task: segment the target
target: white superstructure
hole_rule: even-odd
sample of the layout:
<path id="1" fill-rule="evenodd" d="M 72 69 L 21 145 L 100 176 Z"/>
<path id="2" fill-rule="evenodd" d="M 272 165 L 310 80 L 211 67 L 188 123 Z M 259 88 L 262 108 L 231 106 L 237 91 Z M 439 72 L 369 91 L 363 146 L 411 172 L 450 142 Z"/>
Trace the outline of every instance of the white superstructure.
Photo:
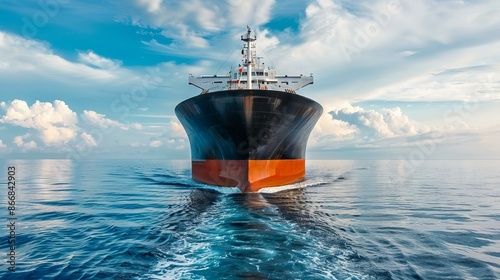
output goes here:
<path id="1" fill-rule="evenodd" d="M 199 77 L 195 77 L 189 74 L 189 84 L 202 89 L 202 94 L 216 91 L 235 90 L 245 89 L 272 90 L 283 91 L 293 93 L 303 87 L 313 83 L 313 75 L 308 76 L 298 75 L 299 76 L 283 75 L 278 75 L 276 70 L 264 66 L 260 59 L 263 57 L 257 57 L 254 50 L 256 37 L 251 35 L 251 30 L 248 26 L 246 37 L 242 36 L 241 40 L 245 42 L 242 54 L 244 56 L 242 66 L 235 71 L 231 71 L 226 75 L 203 75 Z"/>

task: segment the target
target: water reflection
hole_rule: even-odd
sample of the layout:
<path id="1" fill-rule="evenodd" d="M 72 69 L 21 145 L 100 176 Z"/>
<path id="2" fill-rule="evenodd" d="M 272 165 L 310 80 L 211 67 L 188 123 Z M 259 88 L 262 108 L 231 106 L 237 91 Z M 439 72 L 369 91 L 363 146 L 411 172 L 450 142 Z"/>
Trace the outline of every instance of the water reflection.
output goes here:
<path id="1" fill-rule="evenodd" d="M 73 169 L 73 162 L 69 160 L 51 160 L 50 159 L 33 161 L 27 160 L 17 160 L 10 163 L 16 167 L 17 173 L 17 195 L 19 203 L 19 213 L 29 216 L 36 217 L 40 217 L 29 224 L 37 230 L 47 230 L 56 227 L 63 227 L 68 226 L 68 220 L 63 217 L 63 213 L 76 211 L 75 206 L 78 203 L 71 197 L 73 193 L 68 186 L 72 185 Z"/>
<path id="2" fill-rule="evenodd" d="M 69 194 L 65 186 L 71 185 L 73 174 L 73 162 L 70 160 L 50 160 L 45 160 L 27 161 L 29 160 L 17 161 L 16 167 L 20 183 L 20 187 L 23 191 L 23 195 L 26 201 L 58 201 L 67 199 Z"/>

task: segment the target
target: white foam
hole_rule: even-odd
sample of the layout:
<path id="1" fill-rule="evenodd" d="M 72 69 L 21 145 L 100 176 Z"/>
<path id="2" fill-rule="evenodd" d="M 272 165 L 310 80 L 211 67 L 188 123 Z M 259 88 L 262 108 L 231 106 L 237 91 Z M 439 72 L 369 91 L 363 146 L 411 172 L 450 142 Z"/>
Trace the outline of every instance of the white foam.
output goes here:
<path id="1" fill-rule="evenodd" d="M 291 190 L 298 189 L 315 186 L 320 185 L 327 183 L 327 181 L 320 179 L 309 179 L 307 180 L 287 185 L 272 187 L 266 187 L 261 189 L 256 192 L 261 193 L 274 193 Z M 194 182 L 192 185 L 197 188 L 214 191 L 223 194 L 230 194 L 241 193 L 241 191 L 236 187 L 217 186 Z"/>
<path id="2" fill-rule="evenodd" d="M 261 193 L 274 193 L 291 190 L 305 188 L 323 184 L 327 183 L 325 181 L 318 179 L 313 179 L 311 180 L 307 180 L 292 184 L 274 187 L 269 187 L 260 189 L 258 192 Z"/>
<path id="3" fill-rule="evenodd" d="M 193 184 L 198 188 L 215 191 L 222 194 L 228 194 L 241 193 L 241 192 L 237 187 L 233 187 L 217 186 L 204 184 L 200 183 Z"/>

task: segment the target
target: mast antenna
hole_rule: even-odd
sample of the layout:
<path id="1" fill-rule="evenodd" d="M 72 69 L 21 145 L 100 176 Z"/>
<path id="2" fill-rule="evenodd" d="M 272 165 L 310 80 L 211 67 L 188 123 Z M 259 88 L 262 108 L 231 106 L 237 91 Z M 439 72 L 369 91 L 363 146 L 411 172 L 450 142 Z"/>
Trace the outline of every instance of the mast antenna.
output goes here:
<path id="1" fill-rule="evenodd" d="M 256 36 L 254 35 L 252 39 L 251 33 L 251 29 L 247 24 L 247 32 L 246 37 L 241 36 L 241 40 L 245 42 L 246 42 L 247 54 L 245 61 L 244 60 L 243 65 L 247 67 L 247 89 L 252 89 L 252 65 L 254 64 L 252 52 L 253 46 L 252 47 L 252 42 L 256 40 Z"/>

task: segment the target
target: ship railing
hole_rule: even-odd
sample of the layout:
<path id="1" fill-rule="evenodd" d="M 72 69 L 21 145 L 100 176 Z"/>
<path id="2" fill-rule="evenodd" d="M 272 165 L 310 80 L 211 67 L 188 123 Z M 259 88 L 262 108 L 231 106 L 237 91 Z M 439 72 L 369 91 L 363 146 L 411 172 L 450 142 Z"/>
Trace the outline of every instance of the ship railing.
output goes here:
<path id="1" fill-rule="evenodd" d="M 211 92 L 222 91 L 243 90 L 247 88 L 245 84 L 230 84 L 225 86 L 219 87 L 214 87 L 206 89 L 206 88 L 202 90 L 200 94 L 205 94 Z M 286 92 L 292 94 L 296 94 L 296 90 L 292 88 L 288 88 L 282 87 L 279 84 L 278 86 L 274 85 L 258 84 L 256 89 L 263 90 L 270 90 L 281 91 Z"/>

